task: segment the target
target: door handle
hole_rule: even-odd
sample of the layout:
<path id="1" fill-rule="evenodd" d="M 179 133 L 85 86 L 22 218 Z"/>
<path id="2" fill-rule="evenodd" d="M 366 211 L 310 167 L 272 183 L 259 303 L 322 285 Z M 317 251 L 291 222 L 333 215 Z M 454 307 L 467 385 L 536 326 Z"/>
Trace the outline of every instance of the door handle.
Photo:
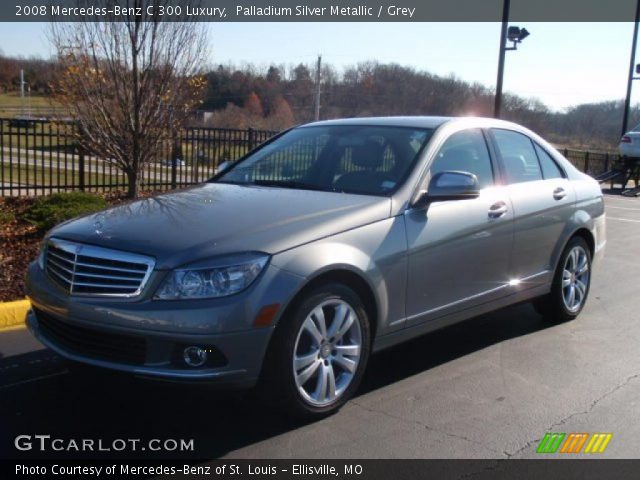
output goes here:
<path id="1" fill-rule="evenodd" d="M 553 198 L 557 200 L 560 200 L 564 198 L 567 194 L 565 190 L 561 187 L 557 187 L 553 192 Z"/>
<path id="2" fill-rule="evenodd" d="M 495 203 L 489 208 L 488 214 L 490 218 L 498 218 L 502 216 L 507 213 L 508 209 L 506 203 L 502 201 L 499 201 Z"/>

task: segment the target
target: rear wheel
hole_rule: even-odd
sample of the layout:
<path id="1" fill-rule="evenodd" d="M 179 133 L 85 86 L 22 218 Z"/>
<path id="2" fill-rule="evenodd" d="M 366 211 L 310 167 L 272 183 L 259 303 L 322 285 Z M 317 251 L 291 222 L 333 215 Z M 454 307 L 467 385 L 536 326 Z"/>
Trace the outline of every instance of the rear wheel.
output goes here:
<path id="1" fill-rule="evenodd" d="M 306 295 L 288 318 L 284 318 L 277 328 L 266 362 L 262 390 L 268 393 L 271 398 L 277 400 L 279 405 L 296 416 L 310 418 L 326 415 L 335 412 L 353 395 L 361 380 L 370 352 L 370 335 L 369 320 L 362 301 L 354 291 L 342 284 L 328 284 L 317 288 Z"/>
<path id="2" fill-rule="evenodd" d="M 547 319 L 560 322 L 571 320 L 577 317 L 585 305 L 589 292 L 591 276 L 591 259 L 590 250 L 585 240 L 581 237 L 573 237 L 566 246 L 554 275 L 551 293 L 534 301 L 535 310 Z"/>

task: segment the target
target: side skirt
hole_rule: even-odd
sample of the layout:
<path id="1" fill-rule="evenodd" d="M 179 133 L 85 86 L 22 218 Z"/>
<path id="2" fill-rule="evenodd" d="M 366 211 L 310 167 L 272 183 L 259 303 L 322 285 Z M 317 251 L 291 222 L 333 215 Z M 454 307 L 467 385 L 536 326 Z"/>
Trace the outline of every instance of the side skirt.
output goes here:
<path id="1" fill-rule="evenodd" d="M 375 339 L 372 350 L 374 353 L 396 345 L 414 338 L 471 318 L 508 306 L 527 301 L 546 294 L 550 292 L 551 284 L 544 284 L 526 290 L 517 292 L 499 299 L 488 302 L 427 321 L 423 323 L 381 336 Z"/>

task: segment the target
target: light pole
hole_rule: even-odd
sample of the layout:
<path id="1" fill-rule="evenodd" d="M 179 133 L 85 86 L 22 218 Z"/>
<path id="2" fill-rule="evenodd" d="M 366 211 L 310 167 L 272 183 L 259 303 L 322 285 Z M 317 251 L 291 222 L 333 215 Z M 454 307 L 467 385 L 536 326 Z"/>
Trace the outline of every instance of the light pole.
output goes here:
<path id="1" fill-rule="evenodd" d="M 530 33 L 524 28 L 520 28 L 516 26 L 508 27 L 509 10 L 510 6 L 510 0 L 504 0 L 503 9 L 503 13 L 500 40 L 499 58 L 494 109 L 494 117 L 499 119 L 501 111 L 502 96 L 505 56 L 507 50 L 517 50 L 517 44 L 522 42 Z M 511 42 L 511 46 L 507 46 L 507 42 Z"/>
<path id="2" fill-rule="evenodd" d="M 638 30 L 638 24 L 640 20 L 640 0 L 638 0 L 636 7 L 634 29 L 631 53 L 629 68 L 629 73 L 628 77 L 627 90 L 624 107 L 623 119 L 621 136 L 624 136 L 627 131 L 632 85 L 632 81 L 637 78 L 633 78 L 634 72 L 634 67 L 636 54 L 636 50 Z M 637 72 L 637 65 L 636 70 Z"/>

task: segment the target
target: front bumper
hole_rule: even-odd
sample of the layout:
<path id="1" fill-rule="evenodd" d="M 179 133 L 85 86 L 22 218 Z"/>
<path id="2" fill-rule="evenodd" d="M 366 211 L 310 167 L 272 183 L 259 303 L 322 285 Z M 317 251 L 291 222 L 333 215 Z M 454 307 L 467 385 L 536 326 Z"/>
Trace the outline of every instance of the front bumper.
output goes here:
<path id="1" fill-rule="evenodd" d="M 265 272 L 259 283 L 243 293 L 224 299 L 189 301 L 154 301 L 149 294 L 136 301 L 120 301 L 74 297 L 68 295 L 51 282 L 35 262 L 29 268 L 27 279 L 27 293 L 33 308 L 27 319 L 28 328 L 43 344 L 65 357 L 75 361 L 143 376 L 178 381 L 202 381 L 238 387 L 252 386 L 258 379 L 268 344 L 278 318 L 269 326 L 253 327 L 252 322 L 262 306 L 277 303 L 281 305 L 280 314 L 302 278 L 272 267 Z M 189 367 L 183 360 L 182 351 L 189 346 L 200 346 L 209 351 L 209 360 L 202 367 Z"/>
<path id="2" fill-rule="evenodd" d="M 273 327 L 232 334 L 206 335 L 179 335 L 154 332 L 126 331 L 119 329 L 104 330 L 53 317 L 54 321 L 84 331 L 90 331 L 120 338 L 126 337 L 139 340 L 141 346 L 140 361 L 126 360 L 122 357 L 114 360 L 104 354 L 104 350 L 115 349 L 108 344 L 99 347 L 93 345 L 92 351 L 87 351 L 86 345 L 75 345 L 68 341 L 62 341 L 60 337 L 43 328 L 41 323 L 43 318 L 52 319 L 49 315 L 32 309 L 27 316 L 27 326 L 34 336 L 46 346 L 65 358 L 99 367 L 126 372 L 140 376 L 178 381 L 202 381 L 240 387 L 252 387 L 256 382 L 260 372 L 262 361 Z M 206 346 L 209 350 L 219 352 L 213 365 L 200 368 L 192 368 L 182 367 L 179 354 L 180 347 L 192 346 Z M 127 358 L 135 358 L 134 354 Z"/>

